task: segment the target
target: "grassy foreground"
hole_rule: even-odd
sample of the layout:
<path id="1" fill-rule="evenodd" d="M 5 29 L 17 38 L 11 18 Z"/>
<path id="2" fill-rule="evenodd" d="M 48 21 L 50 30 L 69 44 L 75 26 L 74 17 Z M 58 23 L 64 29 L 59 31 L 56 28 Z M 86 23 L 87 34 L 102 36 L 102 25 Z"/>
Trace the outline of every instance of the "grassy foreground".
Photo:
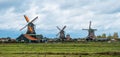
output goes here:
<path id="1" fill-rule="evenodd" d="M 108 42 L 87 42 L 83 43 L 33 43 L 35 44 L 31 43 L 31 44 L 26 43 L 22 43 L 8 44 L 3 44 L 5 43 L 0 44 L 0 57 L 120 57 L 120 42 L 106 43 Z"/>

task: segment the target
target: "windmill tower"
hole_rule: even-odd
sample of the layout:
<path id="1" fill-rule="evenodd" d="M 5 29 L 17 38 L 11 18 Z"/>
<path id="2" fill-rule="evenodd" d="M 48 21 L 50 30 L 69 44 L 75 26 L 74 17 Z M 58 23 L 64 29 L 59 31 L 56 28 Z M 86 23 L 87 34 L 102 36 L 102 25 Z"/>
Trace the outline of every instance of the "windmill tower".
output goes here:
<path id="1" fill-rule="evenodd" d="M 26 34 L 24 34 L 20 35 L 17 39 L 18 41 L 31 42 L 35 42 L 39 39 L 36 38 L 35 25 L 33 23 L 37 18 L 38 20 L 38 16 L 34 18 L 34 19 L 30 21 L 30 20 L 25 14 L 24 17 L 27 23 L 24 27 L 20 29 L 20 31 L 26 28 L 27 26 L 27 30 Z"/>
<path id="2" fill-rule="evenodd" d="M 91 20 L 89 24 L 89 29 L 81 29 L 83 30 L 87 30 L 88 31 L 88 35 L 86 40 L 88 41 L 89 40 L 93 40 L 94 37 L 95 39 L 95 33 L 94 32 L 98 29 L 92 29 L 91 26 Z"/>
<path id="3" fill-rule="evenodd" d="M 63 42 L 66 38 L 65 39 L 65 34 L 64 30 L 66 27 L 65 25 L 61 30 L 57 25 L 57 30 L 58 28 L 59 32 L 56 36 L 60 35 L 59 36 L 59 37 Z"/>

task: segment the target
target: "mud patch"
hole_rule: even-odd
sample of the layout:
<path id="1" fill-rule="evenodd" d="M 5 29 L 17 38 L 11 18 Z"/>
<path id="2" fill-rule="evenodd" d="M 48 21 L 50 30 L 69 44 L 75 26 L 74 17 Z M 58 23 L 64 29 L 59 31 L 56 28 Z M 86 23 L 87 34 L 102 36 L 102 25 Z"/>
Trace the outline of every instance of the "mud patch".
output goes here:
<path id="1" fill-rule="evenodd" d="M 34 53 L 23 52 L 21 53 L 12 53 L 15 54 L 33 54 L 46 55 L 44 54 L 49 55 L 88 55 L 93 54 L 106 55 L 120 55 L 120 52 L 105 52 L 93 53 L 51 53 L 53 52 L 40 53 L 32 52 Z"/>
<path id="2" fill-rule="evenodd" d="M 27 53 L 21 52 L 23 53 L 12 53 L 15 54 L 35 54 L 46 55 L 44 54 L 49 55 L 89 55 L 89 53 L 54 53 L 50 52 L 44 53 Z"/>
<path id="3" fill-rule="evenodd" d="M 94 53 L 96 54 L 105 55 L 120 55 L 120 52 L 102 52 L 98 53 Z"/>

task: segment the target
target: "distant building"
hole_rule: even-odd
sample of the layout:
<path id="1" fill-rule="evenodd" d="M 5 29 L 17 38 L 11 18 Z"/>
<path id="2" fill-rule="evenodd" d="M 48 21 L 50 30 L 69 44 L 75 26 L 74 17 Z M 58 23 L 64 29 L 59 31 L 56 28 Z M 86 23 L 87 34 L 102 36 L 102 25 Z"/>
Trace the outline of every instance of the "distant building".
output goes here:
<path id="1" fill-rule="evenodd" d="M 11 38 L 9 37 L 5 38 L 0 38 L 0 42 L 10 42 L 11 40 Z"/>
<path id="2" fill-rule="evenodd" d="M 94 41 L 109 41 L 111 39 L 107 38 L 95 38 Z"/>
<path id="3" fill-rule="evenodd" d="M 71 38 L 69 34 L 66 35 L 66 40 L 71 40 Z"/>

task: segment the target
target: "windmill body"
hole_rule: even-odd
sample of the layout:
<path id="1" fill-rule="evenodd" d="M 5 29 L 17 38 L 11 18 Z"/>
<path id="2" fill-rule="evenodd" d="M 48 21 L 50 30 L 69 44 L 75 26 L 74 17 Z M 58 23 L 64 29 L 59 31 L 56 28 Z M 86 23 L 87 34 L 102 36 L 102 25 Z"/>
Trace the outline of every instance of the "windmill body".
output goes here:
<path id="1" fill-rule="evenodd" d="M 64 39 L 65 39 L 65 33 L 62 29 L 60 32 L 60 34 L 59 38 Z"/>
<path id="2" fill-rule="evenodd" d="M 88 31 L 88 35 L 86 40 L 93 40 L 95 37 L 95 31 L 98 29 L 92 29 L 91 26 L 91 22 L 90 20 L 89 29 L 84 29 L 82 30 L 87 30 Z"/>
<path id="3" fill-rule="evenodd" d="M 33 23 L 29 23 L 28 25 L 26 34 L 36 34 L 35 29 L 35 25 Z"/>

